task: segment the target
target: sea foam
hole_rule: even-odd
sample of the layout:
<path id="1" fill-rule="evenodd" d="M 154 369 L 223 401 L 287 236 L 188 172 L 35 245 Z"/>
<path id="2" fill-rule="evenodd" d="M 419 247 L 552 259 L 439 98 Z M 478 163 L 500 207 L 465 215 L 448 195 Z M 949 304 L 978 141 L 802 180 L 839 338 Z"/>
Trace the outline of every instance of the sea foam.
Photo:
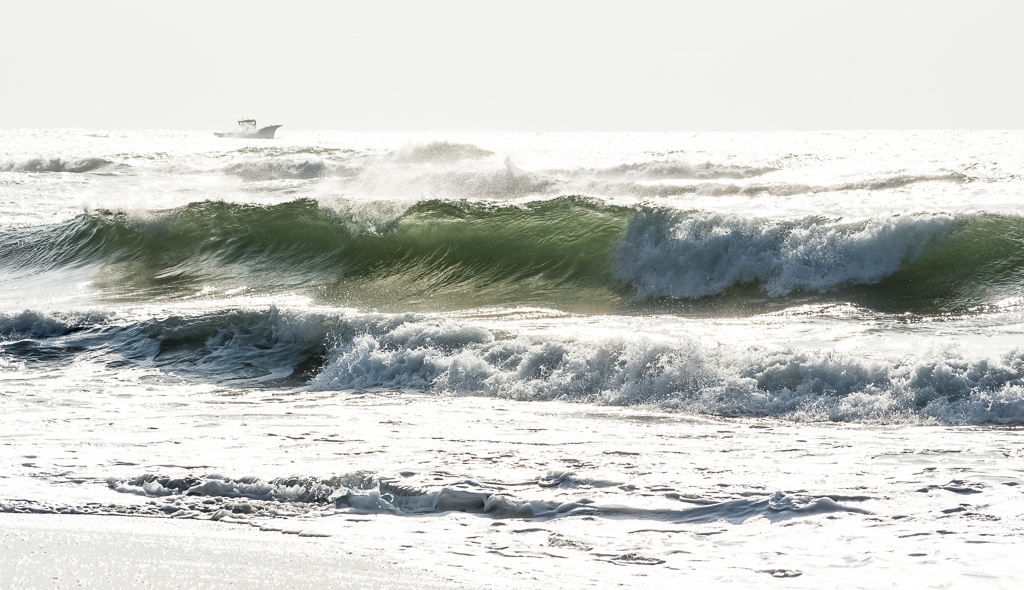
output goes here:
<path id="1" fill-rule="evenodd" d="M 354 389 L 374 387 L 416 389 L 445 395 L 483 395 L 528 400 L 550 399 L 601 404 L 644 405 L 699 414 L 726 416 L 770 416 L 801 421 L 857 421 L 891 423 L 944 423 L 955 424 L 1008 423 L 1024 420 L 1024 353 L 1013 352 L 1000 359 L 970 358 L 947 352 L 935 352 L 885 363 L 832 352 L 738 348 L 708 347 L 692 339 L 670 341 L 617 337 L 594 340 L 565 339 L 497 338 L 493 332 L 451 321 L 417 320 L 389 326 L 366 326 L 369 330 L 340 340 L 329 353 L 325 369 L 308 384 L 313 390 Z"/>
<path id="2" fill-rule="evenodd" d="M 954 217 L 937 215 L 878 218 L 857 222 L 810 217 L 793 221 L 778 221 L 698 211 L 678 212 L 666 209 L 641 210 L 630 222 L 617 253 L 616 277 L 633 286 L 638 297 L 694 298 L 717 294 L 734 285 L 759 282 L 768 294 L 781 297 L 796 290 L 827 291 L 844 285 L 876 283 L 923 255 L 932 246 L 947 239 L 959 223 Z"/>
<path id="3" fill-rule="evenodd" d="M 110 160 L 94 157 L 73 158 L 53 157 L 38 157 L 22 160 L 0 161 L 0 172 L 62 172 L 81 173 L 90 172 L 112 164 Z"/>

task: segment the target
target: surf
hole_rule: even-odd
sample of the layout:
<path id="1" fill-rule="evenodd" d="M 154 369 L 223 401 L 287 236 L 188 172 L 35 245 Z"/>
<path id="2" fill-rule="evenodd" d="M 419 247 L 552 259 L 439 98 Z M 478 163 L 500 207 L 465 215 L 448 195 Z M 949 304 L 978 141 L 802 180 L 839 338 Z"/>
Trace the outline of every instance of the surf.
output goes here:
<path id="1" fill-rule="evenodd" d="M 684 310 L 689 306 L 727 308 L 745 300 L 757 308 L 806 297 L 858 303 L 886 310 L 932 313 L 939 309 L 962 310 L 1021 295 L 1024 255 L 1017 246 L 1024 237 L 1024 222 L 1019 217 L 990 214 L 910 214 L 854 220 L 813 216 L 781 220 L 646 205 L 620 206 L 581 196 L 515 203 L 426 200 L 415 202 L 341 202 L 329 207 L 309 198 L 269 206 L 206 201 L 164 211 L 93 210 L 60 224 L 3 229 L 0 265 L 21 273 L 61 273 L 62 269 L 93 267 L 95 288 L 113 297 L 129 289 L 140 297 L 182 298 L 194 294 L 197 283 L 224 291 L 242 288 L 268 295 L 299 291 L 323 303 L 394 311 L 410 305 L 421 311 L 504 305 L 544 305 L 565 309 L 624 310 L 630 307 Z"/>
<path id="2" fill-rule="evenodd" d="M 870 355 L 740 342 L 716 345 L 690 334 L 667 336 L 636 330 L 603 335 L 537 334 L 473 321 L 415 314 L 370 314 L 330 311 L 289 311 L 272 307 L 262 310 L 230 310 L 129 319 L 108 314 L 25 312 L 0 315 L 0 356 L 8 369 L 28 376 L 73 362 L 159 373 L 184 382 L 250 390 L 289 387 L 318 392 L 384 390 L 416 391 L 437 396 L 478 396 L 525 401 L 560 401 L 597 405 L 630 406 L 715 417 L 765 417 L 800 422 L 844 422 L 898 424 L 1014 424 L 1024 421 L 1024 352 L 1015 349 L 992 357 L 939 347 L 882 358 Z"/>

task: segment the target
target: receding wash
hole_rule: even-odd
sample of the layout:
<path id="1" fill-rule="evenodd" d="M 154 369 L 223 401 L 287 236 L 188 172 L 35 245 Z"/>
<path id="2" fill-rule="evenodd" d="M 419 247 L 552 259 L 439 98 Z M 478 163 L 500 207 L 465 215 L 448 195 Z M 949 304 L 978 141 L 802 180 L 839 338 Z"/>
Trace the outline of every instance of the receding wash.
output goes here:
<path id="1" fill-rule="evenodd" d="M 1024 518 L 1024 237 L 1024 132 L 504 133 L 405 134 L 287 131 L 243 121 L 239 132 L 0 130 L 0 512 L 124 515 L 218 521 L 223 527 L 250 527 L 272 544 L 282 531 L 310 537 L 310 550 L 339 545 L 472 587 L 669 587 L 690 580 L 723 588 L 782 583 L 793 587 L 949 587 L 980 580 L 992 587 L 1011 587 Z"/>

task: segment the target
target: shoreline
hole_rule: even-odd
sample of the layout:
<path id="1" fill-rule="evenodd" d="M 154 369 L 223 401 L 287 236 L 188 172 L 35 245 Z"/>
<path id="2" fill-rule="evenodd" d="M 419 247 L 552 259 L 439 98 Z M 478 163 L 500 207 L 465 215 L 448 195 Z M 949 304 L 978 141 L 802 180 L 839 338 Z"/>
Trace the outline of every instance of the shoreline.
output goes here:
<path id="1" fill-rule="evenodd" d="M 378 558 L 347 551 L 344 544 L 294 535 L 255 533 L 252 528 L 208 521 L 122 516 L 22 514 L 0 513 L 0 588 L 154 587 L 224 588 L 243 587 L 247 590 L 321 588 L 354 589 L 376 588 L 417 589 L 453 589 L 469 587 L 420 570 L 398 566 L 385 557 Z"/>

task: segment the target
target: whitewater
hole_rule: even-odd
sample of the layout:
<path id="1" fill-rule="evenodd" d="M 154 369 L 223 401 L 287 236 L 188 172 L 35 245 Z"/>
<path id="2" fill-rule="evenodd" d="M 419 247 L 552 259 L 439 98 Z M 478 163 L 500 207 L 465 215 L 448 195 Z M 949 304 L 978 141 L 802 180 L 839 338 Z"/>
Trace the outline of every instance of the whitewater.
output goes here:
<path id="1" fill-rule="evenodd" d="M 285 533 L 309 538 L 313 548 L 371 555 L 470 587 L 663 587 L 685 579 L 743 588 L 772 577 L 788 587 L 1015 586 L 1024 573 L 1017 556 L 1024 523 L 1024 217 L 1024 133 L 949 131 L 722 133 L 360 133 L 284 130 L 273 140 L 224 138 L 188 131 L 0 130 L 0 513 L 144 516 L 158 529 L 174 518 L 250 528 L 271 545 Z"/>

